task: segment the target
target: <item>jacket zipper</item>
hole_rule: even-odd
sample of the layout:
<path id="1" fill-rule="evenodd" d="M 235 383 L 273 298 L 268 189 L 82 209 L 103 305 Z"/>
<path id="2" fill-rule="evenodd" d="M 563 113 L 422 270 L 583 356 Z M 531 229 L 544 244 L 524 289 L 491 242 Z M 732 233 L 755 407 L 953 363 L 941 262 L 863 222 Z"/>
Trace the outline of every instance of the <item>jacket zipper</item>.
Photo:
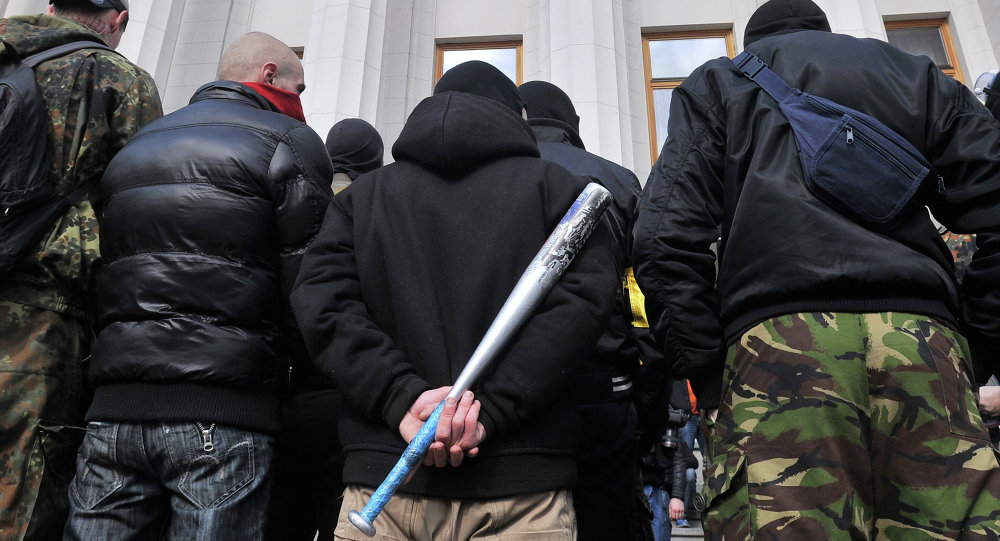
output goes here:
<path id="1" fill-rule="evenodd" d="M 879 156 L 883 158 L 898 171 L 905 176 L 914 177 L 917 173 L 912 171 L 903 163 L 890 152 L 881 145 L 872 137 L 860 129 L 856 134 L 858 138 L 868 142 L 870 146 L 882 151 Z M 847 141 L 850 145 L 855 139 L 855 133 L 848 123 L 845 127 L 847 131 Z"/>
<path id="2" fill-rule="evenodd" d="M 809 101 L 815 106 L 828 112 L 844 116 L 845 112 L 844 112 L 831 107 L 819 100 L 810 98 Z M 852 120 L 855 124 L 863 126 L 874 132 L 880 131 L 876 127 L 862 118 L 850 114 Z M 908 149 L 901 146 L 899 147 L 917 162 L 922 162 L 924 158 L 921 156 L 916 156 Z M 871 138 L 866 138 L 883 151 L 887 150 L 880 145 L 871 140 Z M 897 160 L 893 156 L 892 160 Z"/>

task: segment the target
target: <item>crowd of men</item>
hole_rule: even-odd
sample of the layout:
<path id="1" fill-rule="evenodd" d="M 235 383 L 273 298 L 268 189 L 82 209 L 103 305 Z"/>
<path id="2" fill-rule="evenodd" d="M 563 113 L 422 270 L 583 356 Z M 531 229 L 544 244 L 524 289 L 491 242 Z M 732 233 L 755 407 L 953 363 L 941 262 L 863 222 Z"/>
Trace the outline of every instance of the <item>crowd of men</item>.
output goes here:
<path id="1" fill-rule="evenodd" d="M 49 179 L 60 196 L 84 192 L 0 281 L 0 539 L 369 539 L 346 516 L 362 508 L 441 401 L 445 403 L 428 453 L 376 519 L 376 539 L 497 539 L 666 540 L 691 507 L 696 434 L 708 465 L 703 495 L 706 539 L 997 539 L 1000 535 L 1000 465 L 982 416 L 1000 414 L 996 393 L 978 391 L 1000 365 L 1000 126 L 988 108 L 931 62 L 878 41 L 832 33 L 825 14 L 811 0 L 768 0 L 748 21 L 743 47 L 789 84 L 876 117 L 919 149 L 935 172 L 891 226 L 875 228 L 827 202 L 810 187 L 793 131 L 779 103 L 727 57 L 706 62 L 672 93 L 668 138 L 643 188 L 633 172 L 585 150 L 571 97 L 541 80 L 517 86 L 487 62 L 469 61 L 447 71 L 408 117 L 385 166 L 379 132 L 359 118 L 337 123 L 324 141 L 305 123 L 303 66 L 291 48 L 266 33 L 248 33 L 222 53 L 217 80 L 198 88 L 187 106 L 164 117 L 152 77 L 114 51 L 128 23 L 128 0 L 53 0 L 46 14 L 0 20 L 6 50 L 23 57 L 84 39 L 106 43 L 47 60 L 34 68 L 46 110 Z M 470 390 L 445 398 L 519 277 L 589 180 L 603 184 L 615 200 L 563 276 Z M 959 284 L 952 258 L 927 210 L 953 232 L 977 234 L 977 251 Z"/>

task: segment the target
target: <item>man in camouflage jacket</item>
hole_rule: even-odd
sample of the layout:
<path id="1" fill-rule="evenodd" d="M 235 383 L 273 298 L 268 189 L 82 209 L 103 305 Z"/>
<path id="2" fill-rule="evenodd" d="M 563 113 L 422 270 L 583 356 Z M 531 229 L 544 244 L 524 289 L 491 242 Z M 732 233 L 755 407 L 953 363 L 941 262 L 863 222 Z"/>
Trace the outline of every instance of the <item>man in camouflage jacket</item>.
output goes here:
<path id="1" fill-rule="evenodd" d="M 97 220 L 90 201 L 85 197 L 56 222 L 38 246 L 0 281 L 0 541 L 61 536 L 67 506 L 65 489 L 73 475 L 76 450 L 83 436 L 82 417 L 86 403 L 81 366 L 86 357 L 92 333 L 89 293 L 91 278 L 99 260 Z M 40 64 L 35 71 L 51 121 L 48 131 L 48 151 L 51 167 L 50 176 L 62 196 L 87 183 L 96 186 L 110 160 L 138 129 L 163 114 L 152 76 L 120 55 L 105 50 L 85 49 Z M 0 19 L 0 34 L 22 57 L 73 41 L 94 40 L 116 48 L 128 21 L 127 0 L 54 0 L 48 14 Z"/>

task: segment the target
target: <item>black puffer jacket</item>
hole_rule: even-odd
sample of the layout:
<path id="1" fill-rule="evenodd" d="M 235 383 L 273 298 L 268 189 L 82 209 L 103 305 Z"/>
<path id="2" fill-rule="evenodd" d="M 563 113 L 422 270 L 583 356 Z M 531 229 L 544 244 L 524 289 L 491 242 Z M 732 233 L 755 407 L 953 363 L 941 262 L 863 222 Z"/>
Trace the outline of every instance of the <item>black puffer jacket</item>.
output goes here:
<path id="1" fill-rule="evenodd" d="M 378 486 L 406 446 L 397 428 L 405 413 L 423 391 L 453 384 L 525 268 L 587 182 L 554 163 L 539 159 L 537 145 L 528 125 L 511 110 L 490 99 L 458 92 L 445 92 L 423 100 L 412 113 L 393 148 L 394 163 L 359 177 L 333 200 L 318 239 L 307 251 L 292 301 L 315 364 L 334 378 L 350 405 L 342 410 L 339 432 L 346 456 L 344 482 Z M 571 393 L 571 377 L 591 351 L 608 319 L 618 281 L 613 268 L 613 242 L 605 225 L 596 230 L 555 287 L 472 389 L 483 405 L 479 417 L 487 432 L 479 456 L 455 468 L 420 468 L 401 491 L 451 498 L 487 498 L 571 487 L 575 479 L 574 451 L 580 425 Z"/>
<path id="2" fill-rule="evenodd" d="M 97 393 L 87 419 L 106 420 L 196 419 L 262 430 L 277 428 L 277 389 L 286 376 L 290 356 L 305 349 L 296 344 L 287 299 L 304 250 L 316 235 L 331 197 L 329 182 L 333 171 L 322 140 L 308 126 L 282 114 L 268 101 L 243 84 L 221 81 L 202 86 L 187 106 L 142 129 L 111 163 L 101 183 L 101 246 L 106 265 L 99 279 L 99 336 L 89 375 Z"/>
<path id="3" fill-rule="evenodd" d="M 887 233 L 875 233 L 821 203 L 806 189 L 793 135 L 776 102 L 752 81 L 741 75 L 726 57 L 703 64 L 672 95 L 668 138 L 645 188 L 635 229 L 634 260 L 654 331 L 675 365 L 674 376 L 690 378 L 703 408 L 718 405 L 725 345 L 750 325 L 781 314 L 817 311 L 870 312 L 892 311 L 923 314 L 955 326 L 962 316 L 951 256 L 928 217 L 919 211 Z M 747 46 L 792 86 L 875 116 L 909 140 L 929 159 L 945 181 L 945 197 L 927 201 L 937 218 L 956 232 L 1000 231 L 1000 145 L 997 123 L 966 87 L 941 73 L 928 57 L 911 56 L 884 42 L 812 30 L 770 36 Z M 1000 335 L 1000 303 L 996 302 L 1000 273 L 972 263 L 970 278 L 984 277 L 994 302 L 972 304 L 981 327 Z M 709 247 L 722 229 L 717 288 L 714 258 Z M 980 255 L 996 260 L 997 246 L 986 243 Z"/>

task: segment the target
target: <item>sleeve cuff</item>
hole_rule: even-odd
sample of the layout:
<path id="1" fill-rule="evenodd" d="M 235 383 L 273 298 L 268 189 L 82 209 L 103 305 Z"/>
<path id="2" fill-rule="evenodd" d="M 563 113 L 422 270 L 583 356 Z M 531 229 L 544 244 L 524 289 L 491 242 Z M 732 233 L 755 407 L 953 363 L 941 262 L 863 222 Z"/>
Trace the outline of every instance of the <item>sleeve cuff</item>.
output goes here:
<path id="1" fill-rule="evenodd" d="M 394 384 L 386 403 L 383 414 L 386 423 L 392 430 L 398 430 L 400 424 L 406 413 L 420 395 L 431 388 L 423 379 L 413 373 L 402 377 Z"/>
<path id="2" fill-rule="evenodd" d="M 723 384 L 723 363 L 716 363 L 711 366 L 703 367 L 699 374 L 688 376 L 697 401 L 699 409 L 703 411 L 719 408 L 721 403 L 721 399 Z"/>
<path id="3" fill-rule="evenodd" d="M 996 339 L 982 336 L 969 336 L 968 340 L 971 356 L 970 360 L 973 370 L 973 377 L 977 387 L 985 385 L 994 374 L 999 371 L 997 366 L 990 362 L 998 356 L 996 352 L 1000 351 L 1000 339 Z"/>

